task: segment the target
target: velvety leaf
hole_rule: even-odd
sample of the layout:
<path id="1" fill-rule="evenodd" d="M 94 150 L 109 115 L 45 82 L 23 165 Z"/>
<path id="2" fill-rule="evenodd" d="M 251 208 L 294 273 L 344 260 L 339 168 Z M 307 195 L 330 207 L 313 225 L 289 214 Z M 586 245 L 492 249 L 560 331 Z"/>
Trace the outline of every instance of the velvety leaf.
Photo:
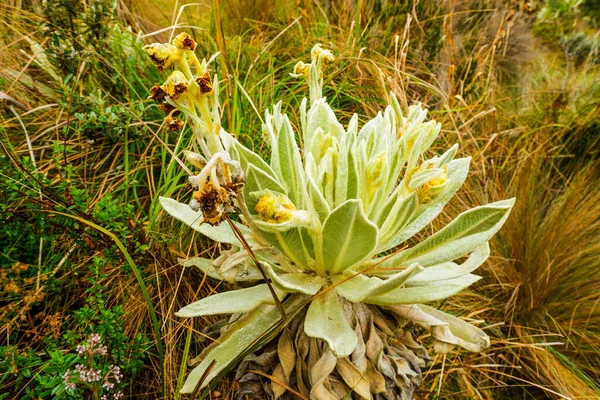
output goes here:
<path id="1" fill-rule="evenodd" d="M 359 188 L 359 184 L 360 186 L 358 175 L 356 161 L 355 157 L 353 152 L 349 152 L 348 157 L 348 170 L 347 168 L 348 173 L 347 180 L 346 199 L 354 199 L 358 198 Z"/>
<path id="2" fill-rule="evenodd" d="M 416 137 L 410 150 L 407 162 L 407 170 L 411 170 L 415 168 L 421 156 L 431 145 L 438 135 L 442 125 L 432 120 L 424 123 L 422 122 L 426 116 L 426 110 L 420 110 L 415 113 L 415 120 L 408 122 L 419 131 L 414 133 Z"/>
<path id="3" fill-rule="evenodd" d="M 338 122 L 334 112 L 324 99 L 319 99 L 317 103 L 312 104 L 307 116 L 307 127 L 306 132 L 308 136 L 304 138 L 304 144 L 306 145 L 311 144 L 314 139 L 312 135 L 320 128 L 325 134 L 329 134 L 336 138 L 339 142 L 342 136 L 345 132 L 342 125 Z M 319 162 L 319 158 L 315 157 L 315 161 Z"/>
<path id="4" fill-rule="evenodd" d="M 276 304 L 271 293 L 266 284 L 261 284 L 248 288 L 229 291 L 212 295 L 190 304 L 175 313 L 176 316 L 183 317 L 194 317 L 198 316 L 247 312 L 256 308 L 263 303 L 268 304 Z M 280 296 L 281 292 L 277 294 Z"/>
<path id="5" fill-rule="evenodd" d="M 314 263 L 314 251 L 312 247 L 312 244 L 305 228 L 293 228 L 282 232 L 262 232 L 263 238 L 284 254 L 286 256 L 294 263 L 295 263 L 298 269 L 308 269 L 308 267 Z"/>
<path id="6" fill-rule="evenodd" d="M 487 241 L 501 228 L 509 214 L 515 199 L 509 199 L 474 208 L 461 214 L 447 226 L 418 244 L 393 256 L 381 264 L 381 268 L 400 266 L 415 262 L 425 267 L 456 259 L 465 255 L 472 251 L 478 246 Z"/>
<path id="7" fill-rule="evenodd" d="M 331 274 L 340 273 L 358 263 L 368 256 L 374 249 L 377 243 L 377 227 L 370 221 L 366 217 L 363 211 L 361 202 L 358 200 L 349 200 L 331 212 L 324 224 L 323 231 L 323 260 L 325 269 Z"/>
<path id="8" fill-rule="evenodd" d="M 435 341 L 440 342 L 441 346 L 436 343 L 436 351 L 441 350 L 446 350 L 441 352 L 445 352 L 449 351 L 456 345 L 460 346 L 470 351 L 479 352 L 486 348 L 490 345 L 489 337 L 480 329 L 470 324 L 465 321 L 436 309 L 422 304 L 405 305 L 386 307 L 399 315 L 408 319 L 430 330 Z"/>
<path id="9" fill-rule="evenodd" d="M 480 279 L 480 277 L 472 274 L 467 274 L 458 278 L 447 280 L 430 282 L 426 285 L 418 286 L 408 286 L 410 280 L 406 283 L 405 287 L 399 288 L 388 292 L 384 294 L 365 298 L 364 302 L 371 304 L 384 305 L 404 304 L 425 303 L 444 299 L 461 291 Z"/>
<path id="10" fill-rule="evenodd" d="M 292 220 L 284 222 L 278 223 L 265 222 L 257 218 L 252 221 L 261 231 L 275 233 L 284 232 L 302 225 L 298 224 L 297 222 Z"/>
<path id="11" fill-rule="evenodd" d="M 379 251 L 389 246 L 385 245 L 392 240 L 393 240 L 399 230 L 400 230 L 410 222 L 418 212 L 419 204 L 418 197 L 416 192 L 412 192 L 407 197 L 399 198 L 388 213 L 388 217 L 382 225 L 379 231 Z"/>
<path id="12" fill-rule="evenodd" d="M 456 278 L 472 272 L 484 263 L 490 255 L 490 251 L 488 242 L 486 242 L 479 246 L 470 254 L 469 258 L 459 265 L 453 262 L 448 262 L 425 268 L 421 273 L 411 278 L 411 283 L 422 282 L 427 282 L 444 280 Z"/>
<path id="13" fill-rule="evenodd" d="M 227 223 L 223 223 L 217 226 L 213 226 L 201 223 L 203 220 L 202 213 L 194 211 L 186 204 L 180 203 L 173 199 L 164 197 L 160 197 L 159 202 L 168 214 L 211 239 L 218 242 L 230 244 L 241 247 L 241 244 Z M 248 228 L 236 222 L 236 225 L 248 240 L 251 233 Z M 249 240 L 252 244 L 254 241 Z"/>
<path id="14" fill-rule="evenodd" d="M 265 272 L 272 281 L 275 286 L 286 292 L 299 293 L 303 293 L 309 295 L 315 295 L 321 288 L 325 282 L 323 278 L 318 276 L 302 272 L 294 273 L 276 273 L 270 265 L 266 263 L 262 263 Z"/>
<path id="15" fill-rule="evenodd" d="M 277 136 L 278 160 L 278 167 L 275 171 L 279 173 L 279 180 L 287 189 L 286 193 L 295 205 L 299 208 L 305 208 L 304 195 L 305 187 L 304 170 L 292 127 L 287 116 L 284 114 L 281 128 Z"/>
<path id="16" fill-rule="evenodd" d="M 357 303 L 362 301 L 366 298 L 383 294 L 402 286 L 408 279 L 424 270 L 416 262 L 405 270 L 392 275 L 386 279 L 382 279 L 375 277 L 368 277 L 362 274 L 357 275 L 350 279 L 338 285 L 334 289 L 340 295 L 353 302 Z M 340 275 L 331 277 L 334 284 L 348 278 L 348 276 Z"/>
<path id="17" fill-rule="evenodd" d="M 490 341 L 488 335 L 480 329 L 463 320 L 449 314 L 425 305 L 418 305 L 420 309 L 437 319 L 447 323 L 452 334 L 458 340 L 454 343 L 470 351 L 479 352 L 489 347 L 490 345 Z M 441 340 L 441 336 L 433 334 L 434 338 Z"/>
<path id="18" fill-rule="evenodd" d="M 306 176 L 307 180 L 307 188 L 308 194 L 315 212 L 317 213 L 321 222 L 324 222 L 330 212 L 329 206 L 312 177 L 308 175 Z"/>
<path id="19" fill-rule="evenodd" d="M 443 154 L 440 156 L 436 163 L 436 167 L 440 168 L 446 165 L 453 160 L 453 159 L 457 152 L 458 148 L 458 144 L 455 144 Z"/>
<path id="20" fill-rule="evenodd" d="M 195 389 L 206 370 L 214 360 L 215 364 L 202 383 L 201 389 L 205 387 L 213 380 L 238 361 L 241 357 L 277 325 L 282 317 L 278 308 L 274 306 L 269 306 L 264 309 L 256 309 L 236 321 L 232 321 L 227 333 L 219 337 L 219 343 L 208 352 L 201 363 L 190 372 L 180 393 L 192 393 Z M 293 318 L 293 312 L 305 301 L 305 297 L 292 295 L 283 303 L 289 318 Z"/>
<path id="21" fill-rule="evenodd" d="M 247 174 L 248 169 L 249 165 L 252 165 L 266 174 L 273 178 L 277 177 L 275 173 L 272 169 L 260 156 L 244 146 L 240 143 L 234 138 L 231 138 L 231 145 L 235 153 L 234 158 L 239 161 L 243 171 Z"/>
<path id="22" fill-rule="evenodd" d="M 213 260 L 203 258 L 199 257 L 195 257 L 185 260 L 179 260 L 185 268 L 186 267 L 195 266 L 208 276 L 214 279 L 219 280 L 225 280 L 225 278 L 220 275 L 213 264 Z M 262 275 L 255 269 L 250 269 L 244 273 L 239 273 L 235 276 L 234 280 L 237 282 L 254 282 L 263 279 Z"/>
<path id="23" fill-rule="evenodd" d="M 184 267 L 196 266 L 198 268 L 204 273 L 208 276 L 214 279 L 219 280 L 225 279 L 220 275 L 218 273 L 215 268 L 213 264 L 213 260 L 200 257 L 195 257 L 185 260 L 180 260 L 180 261 Z"/>
<path id="24" fill-rule="evenodd" d="M 304 329 L 307 336 L 323 339 L 327 342 L 330 348 L 337 357 L 345 357 L 351 354 L 357 343 L 357 338 L 356 334 L 347 321 L 342 309 L 337 293 L 333 290 L 329 290 L 313 299 L 309 306 L 306 316 Z"/>

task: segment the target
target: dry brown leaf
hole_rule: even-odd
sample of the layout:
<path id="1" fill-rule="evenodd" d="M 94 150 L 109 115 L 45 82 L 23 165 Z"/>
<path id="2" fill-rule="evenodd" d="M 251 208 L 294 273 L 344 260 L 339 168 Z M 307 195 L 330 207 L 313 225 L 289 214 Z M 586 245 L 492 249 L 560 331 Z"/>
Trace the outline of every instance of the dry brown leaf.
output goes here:
<path id="1" fill-rule="evenodd" d="M 366 371 L 366 377 L 370 384 L 370 388 L 372 393 L 385 393 L 387 389 L 386 388 L 386 384 L 385 379 L 382 374 L 375 369 L 372 364 Z"/>
<path id="2" fill-rule="evenodd" d="M 281 364 L 278 364 L 273 371 L 272 375 L 276 380 L 271 381 L 272 388 L 274 395 L 275 399 L 277 399 L 283 395 L 287 390 L 284 386 L 278 384 L 277 381 L 283 382 L 287 384 L 290 381 L 286 381 Z"/>
<path id="3" fill-rule="evenodd" d="M 337 361 L 336 369 L 347 385 L 356 393 L 364 399 L 372 399 L 369 381 L 367 380 L 365 375 L 360 372 L 347 358 L 342 358 Z"/>
<path id="4" fill-rule="evenodd" d="M 333 376 L 329 377 L 329 382 L 331 389 L 339 399 L 349 399 L 348 395 L 351 391 L 351 389 L 341 380 Z"/>
<path id="5" fill-rule="evenodd" d="M 283 370 L 284 376 L 286 377 L 285 382 L 289 382 L 290 375 L 291 375 L 295 365 L 296 359 L 296 354 L 294 350 L 294 345 L 292 341 L 290 331 L 286 328 L 282 333 L 278 343 L 277 352 L 281 366 Z"/>
<path id="6" fill-rule="evenodd" d="M 383 353 L 384 344 L 381 338 L 378 334 L 373 323 L 374 322 L 370 322 L 369 334 L 368 339 L 366 343 L 366 354 L 369 359 L 374 362 L 377 362 L 379 357 Z"/>
<path id="7" fill-rule="evenodd" d="M 337 359 L 331 350 L 327 348 L 319 359 L 318 359 L 310 370 L 311 394 L 311 399 L 322 400 L 326 400 L 336 398 L 325 385 L 327 379 L 336 367 Z"/>
<path id="8" fill-rule="evenodd" d="M 351 356 L 352 363 L 354 364 L 361 373 L 365 372 L 368 366 L 368 361 L 366 357 L 366 344 L 365 344 L 362 331 L 359 325 L 355 326 L 355 331 L 358 339 L 356 347 Z"/>

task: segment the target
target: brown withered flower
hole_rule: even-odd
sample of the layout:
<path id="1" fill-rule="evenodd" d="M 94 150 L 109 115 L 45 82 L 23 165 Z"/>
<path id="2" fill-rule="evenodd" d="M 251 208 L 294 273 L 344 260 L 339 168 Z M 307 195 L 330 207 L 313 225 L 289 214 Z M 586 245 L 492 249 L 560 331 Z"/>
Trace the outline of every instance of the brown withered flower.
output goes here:
<path id="1" fill-rule="evenodd" d="M 212 82 L 210 76 L 208 72 L 205 72 L 203 76 L 196 79 L 196 82 L 198 85 L 202 94 L 212 93 L 213 89 Z"/>
<path id="2" fill-rule="evenodd" d="M 151 93 L 150 98 L 154 100 L 159 103 L 162 103 L 167 95 L 167 94 L 160 85 L 156 84 L 150 89 Z"/>
<path id="3" fill-rule="evenodd" d="M 156 67 L 160 70 L 170 67 L 173 63 L 173 57 L 176 50 L 175 46 L 168 44 L 154 43 L 149 45 L 144 46 L 144 50 L 148 53 L 149 57 Z"/>
<path id="4" fill-rule="evenodd" d="M 169 132 L 180 131 L 183 127 L 183 122 L 180 120 L 169 115 L 165 119 L 165 123 L 167 128 Z"/>
<path id="5" fill-rule="evenodd" d="M 178 48 L 181 49 L 194 51 L 196 47 L 196 42 L 192 39 L 188 33 L 184 32 L 182 32 L 173 39 L 173 45 Z"/>
<path id="6" fill-rule="evenodd" d="M 231 160 L 227 152 L 223 151 L 214 154 L 199 174 L 189 178 L 189 182 L 194 189 L 193 196 L 189 206 L 196 211 L 201 209 L 203 216 L 203 221 L 214 226 L 220 224 L 227 215 L 235 210 L 234 200 L 235 200 L 245 184 L 245 177 L 240 165 L 237 161 Z"/>
<path id="7" fill-rule="evenodd" d="M 165 102 L 159 105 L 159 109 L 165 113 L 165 114 L 169 114 L 176 109 L 175 108 L 175 107 L 168 103 Z"/>
<path id="8" fill-rule="evenodd" d="M 178 71 L 174 71 L 167 79 L 165 83 L 161 87 L 164 92 L 172 99 L 176 99 L 186 92 L 188 88 L 188 80 L 182 72 Z"/>

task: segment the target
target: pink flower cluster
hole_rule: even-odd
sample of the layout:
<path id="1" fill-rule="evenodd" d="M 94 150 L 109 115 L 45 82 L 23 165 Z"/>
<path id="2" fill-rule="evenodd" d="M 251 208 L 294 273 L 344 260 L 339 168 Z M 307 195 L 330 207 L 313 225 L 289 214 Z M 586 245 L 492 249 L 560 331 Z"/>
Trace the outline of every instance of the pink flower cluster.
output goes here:
<path id="1" fill-rule="evenodd" d="M 107 346 L 102 345 L 100 334 L 93 333 L 90 336 L 85 344 L 80 344 L 76 349 L 80 355 L 87 355 L 86 359 L 89 365 L 77 364 L 73 370 L 67 370 L 63 376 L 63 380 L 67 391 L 72 391 L 76 389 L 78 383 L 89 383 L 98 389 L 101 381 L 101 386 L 105 393 L 100 400 L 120 400 L 124 394 L 120 391 L 110 394 L 105 392 L 113 390 L 117 384 L 121 382 L 123 375 L 119 366 L 114 365 L 110 365 L 105 375 L 102 370 L 94 368 L 94 359 L 93 355 L 97 354 L 105 357 L 108 353 Z"/>
<path id="2" fill-rule="evenodd" d="M 75 367 L 75 371 L 78 375 L 79 379 L 84 382 L 96 382 L 100 380 L 102 372 L 101 370 L 95 370 L 93 367 L 87 368 L 81 364 L 77 364 Z"/>
<path id="3" fill-rule="evenodd" d="M 80 344 L 77 348 L 77 352 L 81 355 L 85 353 L 92 354 L 98 354 L 103 356 L 107 354 L 107 346 L 102 345 L 101 340 L 101 335 L 94 333 L 90 335 L 87 344 Z"/>
<path id="4" fill-rule="evenodd" d="M 119 392 L 113 393 L 111 398 L 109 395 L 103 395 L 101 398 L 101 400 L 110 400 L 108 399 L 116 400 L 120 400 L 123 396 L 123 394 L 120 390 Z"/>
<path id="5" fill-rule="evenodd" d="M 109 370 L 107 374 L 104 378 L 104 382 L 102 386 L 107 389 L 109 390 L 113 388 L 114 388 L 115 384 L 116 384 L 120 383 L 123 376 L 123 375 L 120 370 L 120 366 L 110 365 Z"/>
<path id="6" fill-rule="evenodd" d="M 67 370 L 63 376 L 63 378 L 65 385 L 67 391 L 71 391 L 75 389 L 76 388 L 76 384 L 73 380 L 72 378 L 71 371 L 69 370 Z"/>

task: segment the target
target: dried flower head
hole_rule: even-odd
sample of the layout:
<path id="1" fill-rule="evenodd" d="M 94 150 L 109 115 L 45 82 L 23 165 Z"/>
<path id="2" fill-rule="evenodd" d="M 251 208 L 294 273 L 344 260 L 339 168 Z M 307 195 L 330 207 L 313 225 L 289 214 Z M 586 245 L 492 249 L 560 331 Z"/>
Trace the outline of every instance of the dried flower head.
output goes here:
<path id="1" fill-rule="evenodd" d="M 189 177 L 190 185 L 195 189 L 190 207 L 195 210 L 200 209 L 203 215 L 204 221 L 211 225 L 217 225 L 221 223 L 225 216 L 235 209 L 234 202 L 241 190 L 245 182 L 244 174 L 238 162 L 231 160 L 227 152 L 220 152 L 213 155 L 206 165 L 198 175 Z"/>
<path id="2" fill-rule="evenodd" d="M 209 73 L 205 72 L 203 76 L 196 79 L 196 83 L 197 83 L 200 89 L 200 92 L 203 94 L 211 93 L 213 90 L 213 88 Z"/>
<path id="3" fill-rule="evenodd" d="M 176 51 L 176 47 L 171 44 L 154 43 L 149 45 L 144 46 L 144 50 L 148 53 L 149 57 L 156 67 L 161 70 L 171 67 L 173 64 L 173 60 Z"/>
<path id="4" fill-rule="evenodd" d="M 173 45 L 178 48 L 181 49 L 194 51 L 196 47 L 196 42 L 192 39 L 188 33 L 184 32 L 183 32 L 179 34 L 173 39 Z"/>
<path id="5" fill-rule="evenodd" d="M 165 123 L 169 132 L 180 131 L 183 127 L 183 121 L 180 120 L 169 115 L 165 119 Z"/>
<path id="6" fill-rule="evenodd" d="M 156 84 L 150 89 L 151 93 L 152 94 L 148 97 L 159 103 L 162 103 L 165 99 L 167 95 L 167 94 L 160 85 Z"/>
<path id="7" fill-rule="evenodd" d="M 177 99 L 188 90 L 188 80 L 182 72 L 178 71 L 173 71 L 166 81 L 161 87 L 164 91 L 166 95 L 173 99 Z"/>

